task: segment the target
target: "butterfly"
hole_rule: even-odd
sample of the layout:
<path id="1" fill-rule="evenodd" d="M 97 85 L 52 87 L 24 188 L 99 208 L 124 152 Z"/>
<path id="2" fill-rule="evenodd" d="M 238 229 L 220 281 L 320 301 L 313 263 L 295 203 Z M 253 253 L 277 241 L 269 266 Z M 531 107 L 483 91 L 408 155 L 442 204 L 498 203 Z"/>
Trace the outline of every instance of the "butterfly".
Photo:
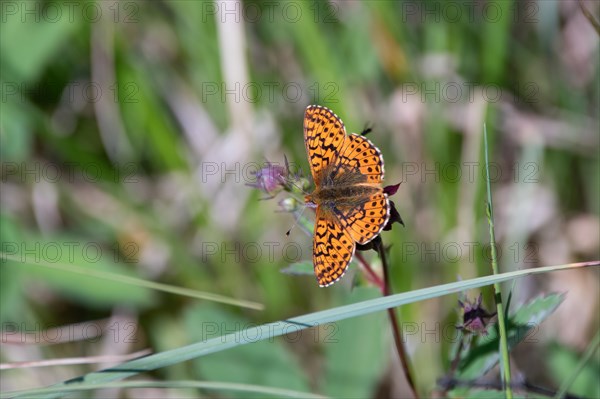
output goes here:
<path id="1" fill-rule="evenodd" d="M 316 216 L 313 243 L 313 259 L 314 271 L 320 287 L 327 287 L 339 280 L 345 273 L 354 255 L 356 244 L 366 244 L 378 236 L 390 218 L 390 204 L 387 194 L 383 192 L 384 162 L 381 152 L 370 140 L 359 134 L 347 134 L 344 124 L 340 118 L 328 108 L 316 105 L 311 105 L 306 108 L 304 119 L 304 139 L 311 172 L 315 186 L 314 191 L 304 197 L 306 205 L 316 209 Z"/>

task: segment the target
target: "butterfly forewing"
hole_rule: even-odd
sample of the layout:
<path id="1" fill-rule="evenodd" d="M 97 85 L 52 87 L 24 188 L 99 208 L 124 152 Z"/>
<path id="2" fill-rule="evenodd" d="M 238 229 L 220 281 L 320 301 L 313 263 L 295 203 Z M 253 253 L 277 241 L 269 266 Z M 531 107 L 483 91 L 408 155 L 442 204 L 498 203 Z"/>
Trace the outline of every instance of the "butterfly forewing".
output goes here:
<path id="1" fill-rule="evenodd" d="M 304 119 L 304 138 L 311 171 L 313 179 L 316 183 L 320 172 L 328 165 L 333 163 L 337 157 L 346 137 L 345 127 L 340 118 L 327 108 L 315 105 L 312 105 L 306 108 Z"/>
<path id="2" fill-rule="evenodd" d="M 384 168 L 383 159 L 380 151 L 371 141 L 364 137 L 356 134 L 349 134 L 346 138 L 343 146 L 340 151 L 338 163 L 350 166 L 354 168 L 358 168 L 361 174 L 367 177 L 367 181 L 371 183 L 381 183 L 384 176 Z"/>

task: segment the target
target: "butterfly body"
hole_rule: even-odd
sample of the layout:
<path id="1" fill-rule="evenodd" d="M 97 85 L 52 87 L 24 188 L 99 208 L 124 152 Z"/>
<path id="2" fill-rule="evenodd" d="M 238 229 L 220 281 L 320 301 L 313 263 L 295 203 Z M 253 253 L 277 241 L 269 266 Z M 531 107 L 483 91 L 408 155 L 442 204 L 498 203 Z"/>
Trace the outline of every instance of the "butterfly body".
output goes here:
<path id="1" fill-rule="evenodd" d="M 342 121 L 330 110 L 323 106 L 308 106 L 305 113 L 304 128 L 305 143 L 315 186 L 315 190 L 304 198 L 308 206 L 316 208 L 315 232 L 313 242 L 313 263 L 319 285 L 324 287 L 332 284 L 344 274 L 353 256 L 357 244 L 365 244 L 375 238 L 381 231 L 389 219 L 390 205 L 387 197 L 382 188 L 383 172 L 383 159 L 380 152 L 368 139 L 356 134 L 347 135 Z"/>
<path id="2" fill-rule="evenodd" d="M 316 188 L 310 195 L 305 196 L 305 203 L 321 208 L 323 216 L 336 219 L 338 215 L 342 215 L 361 205 L 372 196 L 382 190 L 377 184 L 367 182 L 367 177 L 355 169 L 341 170 L 332 165 L 328 165 L 317 179 Z"/>

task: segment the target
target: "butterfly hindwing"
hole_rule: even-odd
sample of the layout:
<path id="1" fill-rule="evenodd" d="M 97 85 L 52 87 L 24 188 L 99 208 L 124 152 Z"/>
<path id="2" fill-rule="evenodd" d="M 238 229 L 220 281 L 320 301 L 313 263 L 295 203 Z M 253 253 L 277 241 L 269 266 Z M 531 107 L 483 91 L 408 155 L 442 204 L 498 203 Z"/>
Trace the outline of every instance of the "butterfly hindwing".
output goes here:
<path id="1" fill-rule="evenodd" d="M 322 208 L 318 207 L 316 213 L 316 217 L 313 244 L 313 262 L 315 274 L 318 282 L 321 287 L 325 287 L 330 285 L 339 280 L 345 273 L 353 257 L 355 249 L 355 243 L 349 231 L 343 227 L 335 218 L 329 217 L 325 211 L 324 213 Z"/>
<path id="2" fill-rule="evenodd" d="M 383 229 L 389 220 L 390 214 L 390 206 L 387 194 L 383 193 L 383 189 L 379 189 L 377 192 L 366 198 L 355 207 L 347 211 L 337 211 L 339 222 L 342 226 L 350 235 L 355 242 L 359 244 L 366 244 L 376 237 Z"/>

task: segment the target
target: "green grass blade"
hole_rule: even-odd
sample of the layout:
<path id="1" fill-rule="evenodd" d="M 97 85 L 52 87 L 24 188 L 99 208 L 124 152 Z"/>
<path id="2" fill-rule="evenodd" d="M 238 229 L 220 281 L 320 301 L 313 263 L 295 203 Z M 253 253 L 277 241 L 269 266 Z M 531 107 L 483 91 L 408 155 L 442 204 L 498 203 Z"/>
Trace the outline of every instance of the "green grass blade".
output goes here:
<path id="1" fill-rule="evenodd" d="M 216 294 L 199 291 L 145 280 L 133 277 L 102 271 L 60 263 L 35 262 L 16 256 L 0 252 L 0 259 L 11 261 L 33 266 L 44 267 L 59 271 L 80 274 L 93 278 L 101 279 L 139 286 L 154 290 L 200 299 L 253 309 L 260 310 L 264 310 L 264 305 L 259 303 L 232 298 Z"/>
<path id="2" fill-rule="evenodd" d="M 507 399 L 512 399 L 510 362 L 507 338 L 505 315 L 502 302 L 501 287 L 499 283 L 494 283 L 494 288 L 500 339 L 500 348 L 502 362 L 501 367 L 505 392 Z M 486 126 L 484 123 L 484 148 L 486 177 L 488 221 L 489 225 L 492 265 L 492 269 L 494 276 L 499 274 L 495 237 L 493 206 L 492 200 L 489 167 L 487 132 Z"/>
<path id="3" fill-rule="evenodd" d="M 127 378 L 145 372 L 165 367 L 202 356 L 260 340 L 268 339 L 290 333 L 295 333 L 304 329 L 349 318 L 356 317 L 398 306 L 443 296 L 527 276 L 562 270 L 569 270 L 586 267 L 599 266 L 600 261 L 594 261 L 522 270 L 465 280 L 364 301 L 353 304 L 299 316 L 291 319 L 269 323 L 192 344 L 130 361 L 114 367 L 85 375 L 59 384 L 53 387 L 85 387 L 91 384 L 100 384 Z M 46 398 L 53 398 L 63 396 L 59 393 L 42 396 Z M 30 391 L 22 391 L 18 397 L 28 396 Z M 2 394 L 0 398 L 10 397 Z"/>
<path id="4" fill-rule="evenodd" d="M 555 399 L 563 398 L 574 382 L 581 371 L 596 351 L 600 345 L 600 331 L 598 331 L 595 336 L 591 343 L 587 347 L 585 352 L 581 359 L 573 371 L 564 379 L 559 388 L 555 396 Z"/>
<path id="5" fill-rule="evenodd" d="M 310 393 L 279 388 L 267 387 L 255 385 L 225 382 L 205 381 L 127 381 L 107 384 L 90 384 L 83 387 L 78 386 L 74 387 L 48 388 L 29 390 L 27 395 L 32 395 L 63 394 L 86 390 L 87 391 L 110 388 L 121 389 L 146 388 L 183 389 L 200 389 L 229 392 L 238 392 L 257 393 L 276 397 L 299 398 L 308 398 L 321 399 L 327 397 Z M 9 393 L 4 393 L 2 397 L 13 397 L 17 392 Z"/>

